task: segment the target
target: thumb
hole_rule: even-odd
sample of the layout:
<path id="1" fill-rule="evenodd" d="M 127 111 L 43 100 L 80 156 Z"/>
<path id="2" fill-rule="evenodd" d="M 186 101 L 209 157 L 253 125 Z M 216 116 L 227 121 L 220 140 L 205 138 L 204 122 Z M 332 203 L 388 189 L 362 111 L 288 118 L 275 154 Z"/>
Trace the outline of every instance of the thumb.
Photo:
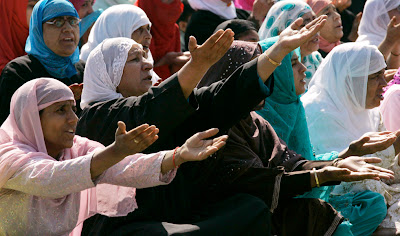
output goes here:
<path id="1" fill-rule="evenodd" d="M 194 36 L 190 36 L 189 39 L 189 43 L 188 48 L 190 52 L 192 52 L 198 47 L 196 38 Z"/>
<path id="2" fill-rule="evenodd" d="M 396 18 L 397 17 L 393 16 L 390 21 L 388 26 L 393 27 L 394 27 L 394 26 L 396 22 Z"/>
<path id="3" fill-rule="evenodd" d="M 126 126 L 124 122 L 122 121 L 118 121 L 118 127 L 116 131 L 116 136 L 121 135 L 126 133 Z"/>

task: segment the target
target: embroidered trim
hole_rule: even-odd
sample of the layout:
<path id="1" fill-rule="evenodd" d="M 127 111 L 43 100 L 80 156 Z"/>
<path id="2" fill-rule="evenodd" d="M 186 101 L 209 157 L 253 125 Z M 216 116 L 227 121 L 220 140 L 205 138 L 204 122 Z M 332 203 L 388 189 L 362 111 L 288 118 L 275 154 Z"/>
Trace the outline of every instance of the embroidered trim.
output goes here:
<path id="1" fill-rule="evenodd" d="M 284 172 L 282 170 L 282 173 L 281 173 L 275 177 L 274 191 L 272 197 L 271 206 L 271 210 L 270 208 L 271 214 L 277 208 L 279 200 L 279 196 L 280 190 L 281 179 L 283 175 Z"/>
<path id="2" fill-rule="evenodd" d="M 328 229 L 326 233 L 325 232 L 324 236 L 329 236 L 333 235 L 334 231 L 335 232 L 343 217 L 339 212 L 338 215 L 336 215 L 331 225 Z"/>

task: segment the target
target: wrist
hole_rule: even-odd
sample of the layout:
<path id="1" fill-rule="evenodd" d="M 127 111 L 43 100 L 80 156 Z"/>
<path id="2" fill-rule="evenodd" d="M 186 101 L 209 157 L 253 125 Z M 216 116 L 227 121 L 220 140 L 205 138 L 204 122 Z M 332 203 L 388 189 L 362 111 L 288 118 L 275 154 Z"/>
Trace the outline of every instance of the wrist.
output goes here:
<path id="1" fill-rule="evenodd" d="M 338 154 L 338 158 L 343 159 L 344 159 L 350 156 L 354 156 L 357 155 L 353 153 L 349 148 L 348 146 L 347 148 L 342 151 Z"/>
<path id="2" fill-rule="evenodd" d="M 177 167 L 186 162 L 186 159 L 185 161 L 183 157 L 182 159 L 181 151 L 181 147 L 177 147 L 175 150 L 174 155 L 174 167 Z"/>
<path id="3" fill-rule="evenodd" d="M 123 149 L 125 148 L 120 147 L 119 148 L 115 141 L 112 144 L 107 147 L 106 147 L 112 155 L 111 154 L 112 158 L 121 160 L 127 156 L 130 155 L 132 155 Z"/>

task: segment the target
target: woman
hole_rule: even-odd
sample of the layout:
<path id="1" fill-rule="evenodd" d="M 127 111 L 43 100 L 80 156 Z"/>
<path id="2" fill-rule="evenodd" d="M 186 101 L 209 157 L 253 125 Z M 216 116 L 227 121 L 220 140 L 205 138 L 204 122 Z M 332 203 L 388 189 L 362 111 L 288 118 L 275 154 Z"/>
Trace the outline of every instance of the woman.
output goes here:
<path id="1" fill-rule="evenodd" d="M 319 39 L 319 51 L 324 58 L 335 46 L 340 45 L 340 40 L 343 36 L 343 30 L 342 23 L 340 15 L 337 11 L 331 0 L 306 0 L 307 4 L 311 7 L 313 11 L 317 16 L 324 15 L 328 16 L 327 22 L 323 29 L 321 29 Z"/>
<path id="2" fill-rule="evenodd" d="M 151 145 L 157 138 L 158 129 L 153 126 L 143 125 L 128 132 L 123 122 L 119 122 L 114 143 L 105 148 L 99 143 L 74 135 L 78 119 L 74 112 L 74 97 L 72 91 L 65 85 L 57 80 L 42 78 L 29 81 L 18 89 L 12 99 L 11 106 L 11 113 L 1 128 L 0 150 L 1 154 L 0 201 L 0 215 L 4 220 L 0 222 L 0 232 L 5 235 L 10 234 L 28 234 L 65 235 L 71 232 L 79 222 L 98 211 L 108 215 L 126 214 L 138 207 L 133 196 L 126 196 L 125 202 L 121 203 L 113 197 L 105 197 L 104 193 L 122 193 L 124 189 L 109 185 L 99 185 L 98 189 L 94 188 L 97 184 L 105 183 L 129 187 L 144 188 L 171 182 L 179 165 L 186 161 L 202 160 L 223 146 L 227 137 L 220 137 L 208 142 L 201 140 L 217 133 L 217 130 L 209 130 L 190 139 L 180 149 L 148 155 L 139 154 L 133 155 Z M 103 195 L 96 199 L 96 191 Z M 81 198 L 90 200 L 81 203 Z"/>
<path id="3" fill-rule="evenodd" d="M 153 53 L 155 62 L 154 67 L 155 72 L 164 80 L 176 72 L 189 60 L 190 56 L 187 52 L 183 53 L 181 52 L 180 37 L 180 33 L 178 25 L 176 23 L 183 10 L 183 3 L 179 0 L 137 0 L 135 4 L 137 6 L 144 10 L 152 23 L 151 34 L 153 35 L 153 39 L 149 47 Z"/>
<path id="4" fill-rule="evenodd" d="M 264 170 L 267 174 L 276 163 L 282 161 L 281 157 L 283 153 L 270 150 L 270 148 L 278 150 L 283 147 L 289 154 L 289 160 L 294 162 L 299 156 L 292 151 L 289 145 L 286 147 L 285 143 L 280 140 L 275 140 L 276 146 L 272 146 L 268 143 L 279 137 L 273 130 L 270 124 L 252 111 L 249 116 L 243 119 L 229 131 L 229 138 L 226 148 L 217 153 L 219 163 L 214 165 L 215 173 L 205 182 L 212 183 L 207 195 L 213 197 L 215 192 L 220 194 L 242 189 L 238 186 L 248 185 L 244 188 L 248 191 L 252 189 L 254 194 L 262 199 L 266 199 L 261 190 L 268 181 L 266 177 L 256 172 L 256 168 Z M 280 102 L 294 92 L 294 83 L 293 76 L 298 79 L 305 76 L 301 76 L 305 69 L 297 59 L 296 54 L 293 52 L 284 58 L 281 65 L 274 72 L 274 90 L 271 96 L 266 99 L 267 103 L 270 99 L 276 102 L 268 106 L 268 118 L 276 132 L 287 132 L 288 128 L 282 125 L 285 118 L 276 107 L 285 107 L 285 114 L 293 114 L 294 119 L 298 117 L 296 112 L 302 114 L 303 119 L 298 119 L 298 123 L 303 123 L 307 130 L 305 119 L 304 109 L 298 105 L 298 96 L 294 95 L 297 102 L 281 104 Z M 349 195 L 344 203 L 349 204 L 346 208 L 336 203 L 335 209 L 346 213 L 344 217 L 351 220 L 347 220 L 335 231 L 335 235 L 353 235 L 370 235 L 381 222 L 386 214 L 386 206 L 382 196 L 377 193 L 366 191 L 351 197 L 352 202 L 348 202 Z M 256 44 L 239 41 L 234 41 L 232 47 L 219 62 L 212 66 L 199 84 L 200 87 L 209 85 L 216 81 L 227 79 L 240 65 L 250 60 L 261 53 Z M 290 235 L 299 233 L 298 227 L 302 227 L 301 232 L 312 234 L 310 228 L 304 226 L 308 220 L 312 222 L 317 220 L 302 207 L 317 199 L 309 200 L 290 199 L 285 207 L 279 206 L 272 215 L 273 219 L 280 218 L 272 223 L 278 223 L 277 228 L 283 231 L 288 226 L 295 231 L 285 233 Z M 329 202 L 329 192 L 333 187 L 327 186 L 318 189 L 314 188 L 312 193 L 306 193 L 307 198 L 319 198 Z M 324 235 L 325 220 L 319 220 L 319 225 L 315 226 L 313 234 L 318 235 Z M 286 225 L 287 218 L 282 217 L 279 212 L 284 209 L 297 218 Z M 261 45 L 265 50 L 273 45 L 276 41 L 276 37 L 262 42 Z M 333 154 L 327 154 L 325 158 L 320 158 L 316 160 L 331 160 L 326 157 L 338 157 L 338 153 Z M 282 185 L 280 195 L 288 194 Z M 290 187 L 301 185 L 301 181 L 296 183 L 291 183 Z M 300 138 L 310 140 L 299 131 Z M 314 160 L 317 158 L 301 155 L 308 159 Z M 311 146 L 310 142 L 303 141 L 305 145 Z M 290 204 L 295 204 L 295 208 L 291 210 Z M 284 233 L 277 231 L 273 233 L 280 235 Z M 269 154 L 274 161 L 268 160 Z M 343 151 L 339 156 L 345 157 Z M 201 199 L 208 197 L 199 195 Z M 293 84 L 286 89 L 287 84 Z M 304 93 L 304 84 L 303 90 L 297 92 Z M 318 211 L 316 206 L 313 211 Z M 278 96 L 281 100 L 276 101 Z M 357 155 L 353 153 L 347 155 Z"/>
<path id="5" fill-rule="evenodd" d="M 150 32 L 151 23 L 143 10 L 136 6 L 124 4 L 120 4 L 109 8 L 101 15 L 94 25 L 89 36 L 88 43 L 82 47 L 80 57 L 81 60 L 87 61 L 89 54 L 104 40 L 108 38 L 124 37 L 131 38 L 143 46 L 144 50 L 148 53 L 149 59 L 152 63 L 153 59 L 149 48 L 152 40 L 152 36 Z M 151 69 L 153 84 L 159 80 L 158 75 Z"/>
<path id="6" fill-rule="evenodd" d="M 8 62 L 16 58 L 25 54 L 24 48 L 26 40 L 28 36 L 29 30 L 29 22 L 32 10 L 37 1 L 38 0 L 25 0 L 11 1 L 3 0 L 0 1 L 1 15 L 1 21 L 3 25 L 0 30 L 0 73 Z"/>
<path id="7" fill-rule="evenodd" d="M 17 58 L 8 63 L 1 74 L 0 83 L 0 92 L 2 96 L 0 98 L 0 123 L 4 122 L 10 111 L 10 101 L 13 94 L 22 84 L 33 79 L 41 77 L 51 77 L 59 80 L 68 85 L 76 83 L 82 83 L 83 79 L 84 63 L 79 61 L 79 51 L 77 47 L 79 40 L 79 22 L 78 13 L 70 2 L 63 0 L 41 0 L 34 7 L 30 23 L 29 34 L 26 44 L 25 49 L 28 55 Z"/>
<path id="8" fill-rule="evenodd" d="M 260 39 L 263 40 L 272 37 L 277 36 L 289 25 L 295 20 L 301 16 L 304 20 L 303 25 L 315 19 L 315 15 L 311 8 L 305 2 L 299 1 L 294 1 L 288 0 L 276 3 L 270 10 L 267 15 L 259 31 Z M 305 82 L 306 80 L 306 90 L 308 87 L 308 85 L 313 75 L 322 61 L 322 56 L 318 51 L 319 47 L 319 43 L 318 34 L 307 43 L 302 45 L 300 49 L 301 62 L 305 65 L 307 69 L 305 73 L 306 75 Z"/>
<path id="9" fill-rule="evenodd" d="M 387 85 L 383 74 L 386 66 L 383 56 L 375 46 L 365 45 L 357 43 L 349 43 L 339 46 L 332 51 L 317 70 L 309 90 L 302 98 L 306 113 L 311 142 L 317 154 L 331 150 L 338 151 L 343 149 L 348 141 L 367 132 L 386 131 L 385 127 L 381 121 L 379 111 L 375 108 L 379 106 L 382 99 L 383 87 Z M 398 209 L 395 203 L 400 199 L 400 187 L 396 184 L 386 184 L 382 182 L 367 181 L 357 184 L 342 184 L 334 190 L 333 195 L 342 195 L 349 192 L 358 192 L 366 189 L 380 193 L 384 196 L 386 201 L 389 206 L 387 218 L 381 223 L 385 227 L 394 228 L 399 216 Z M 380 166 L 393 169 L 396 174 L 394 183 L 396 183 L 400 169 L 397 156 L 400 149 L 399 144 L 399 138 L 389 149 L 372 154 L 382 159 Z"/>

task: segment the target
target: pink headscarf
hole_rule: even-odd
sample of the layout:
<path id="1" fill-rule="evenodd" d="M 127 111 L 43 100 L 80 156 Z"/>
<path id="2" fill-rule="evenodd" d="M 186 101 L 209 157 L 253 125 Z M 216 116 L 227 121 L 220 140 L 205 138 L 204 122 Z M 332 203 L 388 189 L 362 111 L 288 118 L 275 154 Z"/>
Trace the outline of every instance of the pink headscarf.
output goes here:
<path id="1" fill-rule="evenodd" d="M 332 0 L 306 0 L 307 4 L 311 7 L 315 14 L 318 15 L 324 8 L 330 4 L 332 4 Z M 329 42 L 321 36 L 319 36 L 319 47 L 322 51 L 326 52 L 330 52 L 334 47 L 340 44 L 340 40 L 336 42 L 332 43 Z"/>
<path id="2" fill-rule="evenodd" d="M 79 10 L 84 2 L 88 0 L 69 0 L 74 6 L 77 11 L 79 11 Z M 97 1 L 95 0 L 92 2 L 94 3 Z"/>

